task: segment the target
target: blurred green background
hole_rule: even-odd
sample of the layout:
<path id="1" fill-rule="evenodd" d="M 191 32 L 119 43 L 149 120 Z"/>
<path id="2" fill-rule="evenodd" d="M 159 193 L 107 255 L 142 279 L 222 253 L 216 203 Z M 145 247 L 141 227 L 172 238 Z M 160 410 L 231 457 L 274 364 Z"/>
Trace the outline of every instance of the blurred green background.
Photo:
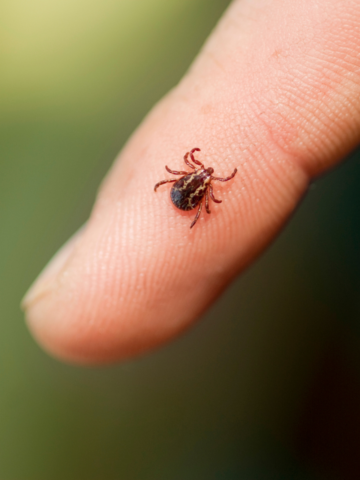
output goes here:
<path id="1" fill-rule="evenodd" d="M 120 148 L 154 103 L 178 82 L 229 2 L 225 0 L 31 0 L 2 0 L 0 7 L 0 216 L 1 220 L 0 247 L 0 480 L 165 480 L 360 479 L 360 344 L 359 340 L 360 234 L 360 157 L 356 154 L 344 165 L 312 185 L 304 201 L 280 237 L 262 258 L 229 288 L 200 324 L 180 339 L 161 350 L 123 365 L 103 368 L 81 368 L 61 364 L 44 354 L 28 334 L 19 307 L 20 298 L 51 256 L 88 217 L 98 185 Z"/>

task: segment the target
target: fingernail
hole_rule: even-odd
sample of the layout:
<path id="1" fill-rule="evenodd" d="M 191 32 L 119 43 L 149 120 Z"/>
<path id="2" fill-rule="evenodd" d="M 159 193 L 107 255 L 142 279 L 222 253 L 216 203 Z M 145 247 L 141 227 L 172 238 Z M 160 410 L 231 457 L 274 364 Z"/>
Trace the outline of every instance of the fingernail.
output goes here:
<path id="1" fill-rule="evenodd" d="M 79 238 L 83 235 L 84 226 L 74 234 L 53 257 L 43 270 L 27 292 L 21 302 L 21 308 L 25 311 L 36 302 L 51 292 L 56 279 L 71 257 Z"/>

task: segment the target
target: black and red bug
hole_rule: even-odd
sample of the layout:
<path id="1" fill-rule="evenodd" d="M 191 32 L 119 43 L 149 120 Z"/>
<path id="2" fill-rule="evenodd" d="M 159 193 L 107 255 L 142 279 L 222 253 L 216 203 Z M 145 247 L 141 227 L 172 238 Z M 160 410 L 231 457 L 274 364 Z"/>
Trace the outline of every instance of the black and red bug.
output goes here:
<path id="1" fill-rule="evenodd" d="M 230 176 L 225 178 L 213 177 L 214 169 L 211 167 L 207 168 L 198 160 L 194 158 L 194 152 L 201 150 L 198 148 L 193 148 L 191 151 L 186 153 L 184 157 L 185 164 L 193 169 L 193 172 L 179 171 L 174 171 L 165 166 L 166 170 L 173 175 L 181 175 L 181 179 L 170 179 L 161 181 L 156 184 L 154 188 L 155 192 L 160 185 L 171 182 L 175 182 L 171 189 L 170 194 L 171 199 L 174 205 L 178 208 L 186 211 L 191 210 L 198 206 L 198 210 L 194 219 L 190 226 L 191 229 L 199 218 L 203 204 L 202 200 L 205 196 L 205 207 L 208 214 L 210 214 L 209 203 L 209 197 L 216 203 L 220 203 L 223 201 L 215 199 L 213 191 L 212 181 L 218 181 L 225 182 L 231 180 L 237 172 L 236 168 Z M 194 164 L 199 165 L 201 168 L 196 168 L 188 159 L 189 155 Z"/>

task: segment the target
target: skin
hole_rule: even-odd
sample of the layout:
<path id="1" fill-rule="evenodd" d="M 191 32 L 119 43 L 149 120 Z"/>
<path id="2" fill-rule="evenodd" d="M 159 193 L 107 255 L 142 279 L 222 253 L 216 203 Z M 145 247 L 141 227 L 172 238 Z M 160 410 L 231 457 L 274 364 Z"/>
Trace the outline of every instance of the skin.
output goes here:
<path id="1" fill-rule="evenodd" d="M 232 4 L 181 83 L 155 107 L 129 141 L 103 183 L 91 216 L 86 226 L 64 248 L 42 274 L 24 300 L 28 324 L 35 337 L 49 352 L 67 361 L 90 363 L 112 362 L 142 353 L 176 336 L 196 320 L 240 271 L 254 260 L 273 238 L 291 214 L 306 190 L 310 180 L 338 162 L 358 144 L 360 135 L 360 2 L 356 0 L 305 0 L 298 2 L 283 0 L 240 0 Z M 169 197 L 170 183 L 153 193 L 154 185 L 164 177 L 164 165 L 182 171 L 184 153 L 195 146 L 201 148 L 198 158 L 207 166 L 212 166 L 217 176 L 226 176 L 237 167 L 238 173 L 230 183 L 214 183 L 215 196 L 224 200 L 221 205 L 212 204 L 212 215 L 202 215 L 194 229 L 188 229 L 194 212 L 182 212 L 173 206 Z"/>

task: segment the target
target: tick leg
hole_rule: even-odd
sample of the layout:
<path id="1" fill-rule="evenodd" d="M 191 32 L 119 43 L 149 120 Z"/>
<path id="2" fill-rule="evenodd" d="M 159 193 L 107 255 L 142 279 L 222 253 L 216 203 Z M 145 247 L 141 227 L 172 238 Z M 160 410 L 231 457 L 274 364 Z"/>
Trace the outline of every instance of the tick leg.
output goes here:
<path id="1" fill-rule="evenodd" d="M 200 215 L 202 207 L 202 201 L 201 199 L 199 206 L 199 208 L 195 217 L 193 221 L 190 226 L 190 229 L 194 226 L 198 219 Z"/>
<path id="2" fill-rule="evenodd" d="M 205 198 L 205 205 L 206 211 L 209 215 L 211 212 L 209 208 L 209 188 L 206 189 Z"/>
<path id="3" fill-rule="evenodd" d="M 193 148 L 190 152 L 190 156 L 192 161 L 196 164 L 202 166 L 200 167 L 205 168 L 204 166 L 199 160 L 195 159 L 193 153 L 196 151 L 202 151 L 198 148 Z"/>
<path id="4" fill-rule="evenodd" d="M 214 180 L 218 181 L 225 182 L 233 178 L 237 172 L 237 171 L 236 167 L 234 171 L 229 177 L 223 178 L 215 177 L 211 176 L 211 179 Z"/>
<path id="5" fill-rule="evenodd" d="M 176 175 L 188 175 L 189 172 L 181 171 L 174 171 L 169 168 L 166 166 L 165 165 L 166 170 L 170 173 Z"/>
<path id="6" fill-rule="evenodd" d="M 186 164 L 187 165 L 193 169 L 195 169 L 195 166 L 190 163 L 188 159 L 189 153 L 190 152 L 187 152 L 184 157 L 184 160 Z"/>
<path id="7" fill-rule="evenodd" d="M 156 193 L 157 188 L 163 184 L 174 182 L 178 181 L 176 180 L 178 179 L 167 179 L 169 180 L 164 180 L 159 182 L 155 185 L 154 190 Z"/>
<path id="8" fill-rule="evenodd" d="M 213 191 L 213 186 L 210 184 L 209 188 L 210 194 L 211 199 L 216 203 L 222 203 L 222 200 L 219 200 L 215 199 Z"/>

